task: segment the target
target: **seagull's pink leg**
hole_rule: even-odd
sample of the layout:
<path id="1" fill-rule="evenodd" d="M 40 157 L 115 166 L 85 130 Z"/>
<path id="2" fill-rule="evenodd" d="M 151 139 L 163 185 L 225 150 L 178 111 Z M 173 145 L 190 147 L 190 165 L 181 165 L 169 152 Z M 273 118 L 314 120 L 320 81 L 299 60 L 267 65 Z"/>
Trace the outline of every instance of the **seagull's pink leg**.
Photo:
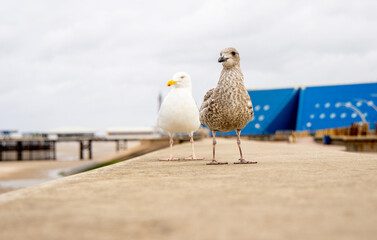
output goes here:
<path id="1" fill-rule="evenodd" d="M 188 135 L 190 135 L 190 140 L 192 151 L 192 156 L 187 158 L 184 159 L 186 160 L 202 160 L 205 158 L 201 157 L 196 157 L 195 154 L 194 149 L 194 145 L 193 132 L 192 132 Z"/>
<path id="2" fill-rule="evenodd" d="M 206 164 L 209 165 L 213 165 L 228 164 L 228 162 L 219 162 L 215 160 L 215 150 L 216 140 L 215 135 L 216 137 L 216 131 L 212 131 L 213 139 L 213 160 L 210 162 Z"/>
<path id="3" fill-rule="evenodd" d="M 254 164 L 258 162 L 256 162 L 246 161 L 243 157 L 241 146 L 241 142 L 240 137 L 241 130 L 236 130 L 237 134 L 237 142 L 240 154 L 240 158 L 239 160 L 241 161 L 237 162 L 233 162 L 236 164 Z"/>
<path id="4" fill-rule="evenodd" d="M 157 160 L 164 161 L 168 161 L 179 160 L 179 158 L 174 158 L 173 155 L 173 137 L 174 133 L 172 134 L 173 133 L 169 133 L 170 139 L 170 157 L 168 158 L 160 158 Z"/>

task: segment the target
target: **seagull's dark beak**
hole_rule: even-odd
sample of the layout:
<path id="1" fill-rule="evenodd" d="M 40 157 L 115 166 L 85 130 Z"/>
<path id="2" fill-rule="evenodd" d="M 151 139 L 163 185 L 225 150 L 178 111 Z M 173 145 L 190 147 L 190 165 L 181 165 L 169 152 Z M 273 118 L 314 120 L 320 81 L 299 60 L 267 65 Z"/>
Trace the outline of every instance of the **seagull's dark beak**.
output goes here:
<path id="1" fill-rule="evenodd" d="M 220 61 L 220 63 L 228 60 L 228 58 L 224 58 L 222 55 L 218 60 L 219 63 Z"/>

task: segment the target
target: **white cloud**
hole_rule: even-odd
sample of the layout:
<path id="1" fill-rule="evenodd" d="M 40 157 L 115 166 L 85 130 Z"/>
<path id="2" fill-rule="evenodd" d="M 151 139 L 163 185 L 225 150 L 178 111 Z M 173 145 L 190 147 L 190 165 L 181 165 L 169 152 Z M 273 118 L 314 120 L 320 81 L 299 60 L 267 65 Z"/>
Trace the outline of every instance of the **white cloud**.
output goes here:
<path id="1" fill-rule="evenodd" d="M 169 90 L 165 84 L 176 71 L 186 71 L 192 76 L 194 87 L 194 95 L 199 105 L 206 91 L 216 85 L 221 69 L 216 60 L 221 49 L 230 46 L 237 47 L 241 56 L 241 64 L 245 77 L 245 84 L 250 88 L 262 88 L 375 81 L 377 74 L 377 33 L 375 29 L 377 22 L 375 1 L 318 1 L 309 3 L 296 0 L 286 1 L 165 1 L 66 1 L 62 2 L 42 1 L 10 1 L 2 3 L 0 11 L 0 110 L 1 114 L 0 129 L 41 130 L 67 125 L 82 125 L 101 130 L 113 126 L 154 125 L 157 108 L 157 96 L 160 90 L 165 96 Z"/>

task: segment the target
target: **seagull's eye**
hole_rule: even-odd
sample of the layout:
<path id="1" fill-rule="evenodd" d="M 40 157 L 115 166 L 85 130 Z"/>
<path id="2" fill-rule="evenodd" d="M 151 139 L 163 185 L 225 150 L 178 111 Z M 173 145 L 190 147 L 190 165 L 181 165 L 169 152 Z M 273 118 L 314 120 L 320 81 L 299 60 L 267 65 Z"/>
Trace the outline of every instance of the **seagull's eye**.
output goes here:
<path id="1" fill-rule="evenodd" d="M 234 51 L 230 53 L 234 56 L 236 55 L 236 52 L 235 53 Z"/>
<path id="2" fill-rule="evenodd" d="M 182 79 L 185 77 L 183 76 L 179 77 Z"/>

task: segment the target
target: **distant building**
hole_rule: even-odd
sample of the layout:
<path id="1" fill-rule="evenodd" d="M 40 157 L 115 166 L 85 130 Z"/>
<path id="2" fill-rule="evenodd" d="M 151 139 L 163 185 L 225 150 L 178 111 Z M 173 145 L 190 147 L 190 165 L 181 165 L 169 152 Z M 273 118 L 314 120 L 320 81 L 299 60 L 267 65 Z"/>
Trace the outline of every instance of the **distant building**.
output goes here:
<path id="1" fill-rule="evenodd" d="M 0 139 L 10 139 L 21 138 L 22 136 L 23 135 L 16 130 L 0 130 Z"/>
<path id="2" fill-rule="evenodd" d="M 24 132 L 26 133 L 22 133 L 22 137 L 26 139 L 38 139 L 36 138 L 42 139 L 46 139 L 48 138 L 48 134 L 43 132 Z"/>
<path id="3" fill-rule="evenodd" d="M 106 129 L 106 134 L 107 138 L 112 139 L 148 139 L 157 138 L 160 136 L 159 135 L 153 127 L 112 127 L 114 128 L 110 128 Z"/>
<path id="4" fill-rule="evenodd" d="M 370 128 L 375 128 L 375 124 L 377 120 L 377 109 L 375 105 L 377 102 L 377 83 L 369 83 L 365 84 L 358 84 L 342 85 L 324 86 L 301 88 L 298 109 L 296 130 L 314 130 L 349 126 L 353 123 L 358 122 L 368 122 Z"/>
<path id="5" fill-rule="evenodd" d="M 61 127 L 59 128 L 52 129 L 48 131 L 47 130 L 48 138 L 51 139 L 71 138 L 91 138 L 95 136 L 95 132 L 92 130 L 87 128 L 81 127 Z"/>

